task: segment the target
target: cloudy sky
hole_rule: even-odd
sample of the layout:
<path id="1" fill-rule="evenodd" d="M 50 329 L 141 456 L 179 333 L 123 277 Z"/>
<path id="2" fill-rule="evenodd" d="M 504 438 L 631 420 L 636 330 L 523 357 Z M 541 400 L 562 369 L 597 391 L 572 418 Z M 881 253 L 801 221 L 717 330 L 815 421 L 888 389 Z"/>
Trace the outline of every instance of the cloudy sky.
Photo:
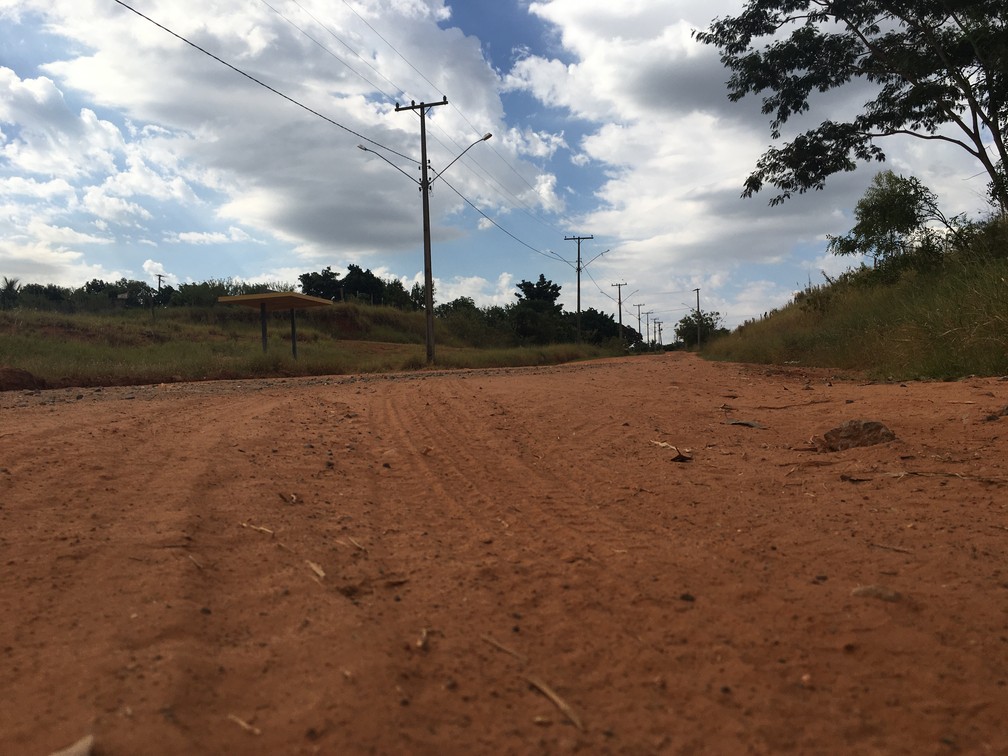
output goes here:
<path id="1" fill-rule="evenodd" d="M 827 189 L 769 208 L 770 192 L 741 200 L 742 183 L 771 139 L 757 100 L 729 103 L 717 51 L 695 43 L 690 33 L 743 6 L 730 0 L 131 0 L 126 4 L 262 83 L 255 83 L 113 0 L 0 0 L 0 276 L 76 287 L 92 279 L 185 282 L 227 277 L 296 283 L 299 273 L 354 263 L 409 286 L 423 278 L 418 116 L 395 103 L 442 101 L 427 117 L 429 164 L 440 170 L 487 131 L 494 137 L 473 147 L 432 187 L 433 265 L 438 302 L 469 295 L 480 305 L 513 301 L 516 282 L 544 275 L 562 286 L 566 309 L 575 309 L 577 245 L 564 236 L 595 236 L 582 243 L 582 304 L 617 315 L 617 283 L 624 283 L 624 322 L 650 311 L 667 335 L 700 294 L 703 309 L 720 311 L 731 326 L 786 302 L 795 291 L 848 264 L 826 255 L 826 236 L 850 229 L 852 209 L 879 166 L 832 178 Z M 955 148 L 904 138 L 884 143 L 893 170 L 918 176 L 942 197 L 947 214 L 982 210 L 985 177 Z M 816 104 L 814 122 L 850 104 L 836 99 Z"/>

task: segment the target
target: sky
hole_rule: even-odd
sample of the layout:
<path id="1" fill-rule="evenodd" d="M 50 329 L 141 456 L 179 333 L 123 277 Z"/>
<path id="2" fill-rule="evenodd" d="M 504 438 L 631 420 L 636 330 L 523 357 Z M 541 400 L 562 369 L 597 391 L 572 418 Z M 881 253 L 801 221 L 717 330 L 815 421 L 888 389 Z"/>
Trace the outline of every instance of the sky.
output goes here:
<path id="1" fill-rule="evenodd" d="M 230 278 L 296 284 L 299 274 L 329 267 L 342 275 L 351 263 L 410 286 L 423 280 L 419 114 L 395 105 L 443 102 L 427 111 L 428 161 L 436 173 L 430 197 L 436 302 L 468 296 L 481 306 L 513 303 L 517 283 L 542 276 L 561 285 L 564 309 L 576 309 L 578 237 L 581 257 L 581 302 L 645 330 L 659 321 L 664 342 L 699 298 L 703 311 L 719 311 L 729 328 L 787 303 L 795 292 L 858 261 L 828 255 L 826 238 L 851 229 L 853 208 L 880 168 L 916 176 L 937 193 L 947 215 L 983 211 L 986 180 L 962 149 L 902 136 L 883 141 L 889 161 L 830 178 L 826 188 L 770 208 L 771 189 L 744 200 L 743 182 L 772 141 L 757 97 L 730 103 L 717 50 L 697 43 L 691 33 L 744 7 L 733 0 L 173 0 L 123 0 L 149 21 L 115 0 L 0 0 L 0 277 L 77 287 L 93 279 L 180 283 Z M 814 101 L 812 123 L 858 105 L 858 92 Z"/>

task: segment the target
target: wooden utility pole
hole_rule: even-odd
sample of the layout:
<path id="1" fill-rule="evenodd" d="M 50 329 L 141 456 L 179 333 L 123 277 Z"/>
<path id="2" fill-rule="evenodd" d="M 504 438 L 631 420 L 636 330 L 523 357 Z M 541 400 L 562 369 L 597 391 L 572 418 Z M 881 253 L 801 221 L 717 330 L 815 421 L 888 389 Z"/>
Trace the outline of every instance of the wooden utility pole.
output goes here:
<path id="1" fill-rule="evenodd" d="M 700 302 L 699 295 L 700 289 L 696 288 L 694 291 L 696 292 L 697 308 L 696 306 L 697 328 L 697 352 L 700 348 L 701 336 L 701 321 Z"/>
<path id="2" fill-rule="evenodd" d="M 430 211 L 429 202 L 430 183 L 428 168 L 425 118 L 427 110 L 433 107 L 448 104 L 446 95 L 441 102 L 427 103 L 411 101 L 410 106 L 401 106 L 396 102 L 395 112 L 407 110 L 418 111 L 420 116 L 421 154 L 421 180 L 420 189 L 422 196 L 425 290 L 426 332 L 426 356 L 427 364 L 434 363 L 434 322 Z"/>
<path id="3" fill-rule="evenodd" d="M 615 283 L 610 285 L 618 288 L 618 296 L 619 332 L 621 340 L 625 341 L 622 320 L 622 303 L 621 292 L 622 288 L 628 284 L 624 282 L 622 283 Z"/>
<path id="4" fill-rule="evenodd" d="M 643 337 L 641 326 L 641 308 L 646 305 L 642 304 L 637 304 L 631 305 L 637 308 L 638 326 L 637 330 L 639 335 Z"/>
<path id="5" fill-rule="evenodd" d="M 593 235 L 587 236 L 565 236 L 565 240 L 577 242 L 577 262 L 576 266 L 577 278 L 577 342 L 581 343 L 581 273 L 582 269 L 581 258 L 581 241 L 594 239 Z"/>

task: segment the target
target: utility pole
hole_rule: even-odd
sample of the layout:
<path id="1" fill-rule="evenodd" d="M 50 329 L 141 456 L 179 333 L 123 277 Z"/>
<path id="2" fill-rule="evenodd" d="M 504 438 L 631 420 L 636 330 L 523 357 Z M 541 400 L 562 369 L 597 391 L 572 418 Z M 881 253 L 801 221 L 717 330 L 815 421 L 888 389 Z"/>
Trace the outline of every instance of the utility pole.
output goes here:
<path id="1" fill-rule="evenodd" d="M 647 342 L 648 348 L 650 351 L 652 340 L 651 342 L 650 321 L 650 315 L 654 313 L 654 311 L 649 311 L 645 313 L 647 326 Z"/>
<path id="2" fill-rule="evenodd" d="M 421 178 L 420 189 L 422 196 L 423 228 L 426 328 L 426 359 L 428 365 L 434 363 L 434 330 L 433 285 L 431 246 L 431 233 L 429 200 L 430 184 L 428 168 L 425 119 L 427 110 L 433 107 L 447 104 L 447 96 L 441 102 L 427 103 L 411 101 L 410 106 L 401 106 L 396 102 L 395 112 L 407 110 L 419 111 L 420 117 L 421 153 Z"/>
<path id="3" fill-rule="evenodd" d="M 625 341 L 622 320 L 622 297 L 621 299 L 622 288 L 628 284 L 624 282 L 622 283 L 615 283 L 610 286 L 617 287 L 618 293 L 618 308 L 619 318 L 618 316 L 620 338 Z"/>
<path id="4" fill-rule="evenodd" d="M 657 337 L 657 344 L 659 348 L 662 346 L 662 321 L 654 320 L 655 325 Z"/>
<path id="5" fill-rule="evenodd" d="M 582 269 L 581 260 L 581 241 L 594 239 L 593 235 L 587 236 L 565 236 L 565 240 L 577 242 L 577 263 L 576 267 L 577 277 L 577 342 L 581 343 L 581 273 Z"/>
<path id="6" fill-rule="evenodd" d="M 699 353 L 701 338 L 701 321 L 700 302 L 699 295 L 700 289 L 696 288 L 694 291 L 696 292 L 697 305 L 696 309 L 697 315 L 697 350 Z"/>
<path id="7" fill-rule="evenodd" d="M 646 305 L 642 304 L 637 304 L 631 305 L 637 308 L 638 326 L 637 332 L 641 336 L 641 308 Z"/>

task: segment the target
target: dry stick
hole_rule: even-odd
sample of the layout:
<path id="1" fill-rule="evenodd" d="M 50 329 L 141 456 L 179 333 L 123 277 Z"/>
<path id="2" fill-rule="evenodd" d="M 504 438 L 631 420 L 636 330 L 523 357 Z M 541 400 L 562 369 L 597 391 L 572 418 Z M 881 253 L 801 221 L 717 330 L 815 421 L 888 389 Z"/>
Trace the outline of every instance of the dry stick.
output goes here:
<path id="1" fill-rule="evenodd" d="M 228 719 L 237 724 L 246 731 L 254 735 L 261 735 L 261 730 L 245 721 L 233 714 L 228 714 Z"/>
<path id="2" fill-rule="evenodd" d="M 240 523 L 243 528 L 247 528 L 255 530 L 267 534 L 274 535 L 274 531 L 268 528 L 267 528 L 244 522 Z"/>
<path id="3" fill-rule="evenodd" d="M 366 548 L 364 547 L 354 539 L 348 535 L 347 538 L 350 542 L 352 544 L 357 548 L 362 551 L 366 551 Z"/>
<path id="4" fill-rule="evenodd" d="M 912 554 L 913 552 L 909 550 L 903 548 L 881 544 L 875 543 L 868 543 L 869 547 L 892 551 L 907 554 Z"/>
<path id="5" fill-rule="evenodd" d="M 193 554 L 187 554 L 188 557 L 198 569 L 202 570 L 203 566 L 191 555 Z"/>
<path id="6" fill-rule="evenodd" d="M 514 657 L 523 664 L 527 662 L 527 657 L 497 641 L 488 635 L 480 636 L 484 641 L 498 649 Z"/>
<path id="7" fill-rule="evenodd" d="M 561 712 L 575 725 L 577 729 L 583 732 L 584 730 L 583 724 L 578 716 L 566 701 L 565 701 L 542 680 L 534 675 L 526 674 L 525 679 L 554 703 Z"/>

